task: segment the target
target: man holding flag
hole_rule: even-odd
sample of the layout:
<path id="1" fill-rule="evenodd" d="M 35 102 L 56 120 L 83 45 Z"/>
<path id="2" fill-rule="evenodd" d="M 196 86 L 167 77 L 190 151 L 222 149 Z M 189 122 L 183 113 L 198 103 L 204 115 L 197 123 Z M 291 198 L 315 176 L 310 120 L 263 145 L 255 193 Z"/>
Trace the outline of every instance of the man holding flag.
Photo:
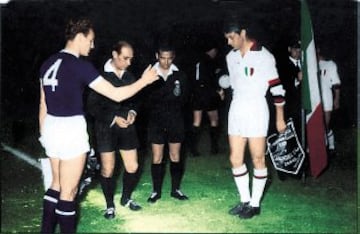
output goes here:
<path id="1" fill-rule="evenodd" d="M 307 146 L 309 155 L 310 171 L 312 176 L 318 177 L 327 165 L 327 155 L 325 143 L 325 133 L 323 109 L 322 109 L 318 78 L 318 71 L 316 53 L 314 39 L 310 14 L 306 0 L 301 0 L 301 38 L 302 60 L 302 75 L 303 73 L 302 82 L 302 107 L 306 115 L 306 130 Z"/>

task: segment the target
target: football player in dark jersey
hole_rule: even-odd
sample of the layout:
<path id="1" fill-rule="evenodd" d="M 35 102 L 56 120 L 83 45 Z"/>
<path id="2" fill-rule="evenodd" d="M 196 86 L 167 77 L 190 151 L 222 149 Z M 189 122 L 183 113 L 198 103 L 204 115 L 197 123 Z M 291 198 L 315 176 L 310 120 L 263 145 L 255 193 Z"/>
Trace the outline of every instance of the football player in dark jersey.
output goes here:
<path id="1" fill-rule="evenodd" d="M 64 49 L 49 57 L 42 65 L 40 69 L 40 95 L 39 118 L 40 141 L 50 159 L 52 174 L 52 182 L 50 188 L 46 191 L 43 201 L 43 214 L 41 228 L 41 233 L 53 233 L 57 222 L 59 223 L 61 233 L 76 233 L 76 208 L 75 197 L 77 193 L 79 181 L 82 174 L 86 158 L 86 154 L 90 149 L 86 123 L 83 111 L 83 93 L 86 86 L 118 102 L 130 97 L 147 85 L 158 79 L 156 72 L 150 65 L 138 81 L 128 86 L 116 87 L 102 77 L 92 64 L 80 58 L 80 56 L 87 56 L 94 45 L 95 34 L 91 22 L 87 19 L 69 20 L 65 32 L 66 45 Z"/>
<path id="2" fill-rule="evenodd" d="M 94 127 L 96 144 L 96 151 L 100 152 L 101 164 L 101 170 L 100 181 L 107 205 L 104 218 L 111 219 L 115 217 L 115 206 L 114 201 L 115 183 L 113 176 L 116 161 L 115 152 L 119 150 L 125 168 L 123 176 L 123 189 L 120 204 L 128 207 L 132 210 L 138 210 L 142 207 L 131 199 L 131 195 L 136 185 L 138 178 L 138 159 L 137 149 L 139 145 L 136 129 L 134 124 L 137 113 L 137 105 L 136 99 L 132 98 L 119 103 L 105 97 L 99 94 L 94 91 L 90 91 L 87 104 L 89 113 L 94 117 L 95 123 Z M 113 84 L 114 86 L 119 87 L 135 82 L 135 78 L 131 73 L 126 70 L 131 64 L 133 57 L 133 48 L 127 41 L 119 41 L 113 46 L 112 53 L 112 58 L 107 61 L 104 66 L 104 78 Z"/>

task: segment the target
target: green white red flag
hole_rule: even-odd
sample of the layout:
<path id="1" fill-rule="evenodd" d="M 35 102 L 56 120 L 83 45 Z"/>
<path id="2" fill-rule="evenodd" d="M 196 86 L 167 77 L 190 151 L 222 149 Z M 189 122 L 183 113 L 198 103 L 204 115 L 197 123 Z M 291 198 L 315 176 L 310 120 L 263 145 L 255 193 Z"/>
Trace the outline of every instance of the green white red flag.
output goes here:
<path id="1" fill-rule="evenodd" d="M 311 175 L 315 177 L 318 177 L 322 171 L 327 167 L 327 155 L 325 139 L 325 130 L 324 117 L 321 100 L 318 77 L 318 66 L 315 47 L 314 37 L 309 9 L 306 0 L 301 0 L 301 38 L 302 60 L 302 72 L 303 76 L 302 81 L 302 107 L 305 111 L 306 115 L 306 135 Z"/>

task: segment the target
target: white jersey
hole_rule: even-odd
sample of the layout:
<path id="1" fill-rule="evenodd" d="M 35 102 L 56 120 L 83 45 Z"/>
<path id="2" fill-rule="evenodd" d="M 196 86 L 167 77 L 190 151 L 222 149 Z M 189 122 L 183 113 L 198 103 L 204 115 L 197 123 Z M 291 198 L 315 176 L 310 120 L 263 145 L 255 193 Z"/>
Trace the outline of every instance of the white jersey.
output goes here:
<path id="1" fill-rule="evenodd" d="M 319 62 L 320 78 L 321 92 L 324 111 L 332 111 L 333 109 L 333 95 L 332 90 L 333 86 L 342 84 L 341 83 L 337 70 L 337 66 L 334 61 L 330 60 L 326 61 L 324 60 L 320 60 Z"/>
<path id="2" fill-rule="evenodd" d="M 229 112 L 228 129 L 229 135 L 239 135 L 245 137 L 259 137 L 267 135 L 269 116 L 269 112 L 265 96 L 268 89 L 270 89 L 275 105 L 282 105 L 285 103 L 284 98 L 285 92 L 279 79 L 274 57 L 266 48 L 262 47 L 259 51 L 250 50 L 242 57 L 239 51 L 234 50 L 228 53 L 226 58 L 230 80 L 230 84 L 233 90 L 233 97 Z"/>

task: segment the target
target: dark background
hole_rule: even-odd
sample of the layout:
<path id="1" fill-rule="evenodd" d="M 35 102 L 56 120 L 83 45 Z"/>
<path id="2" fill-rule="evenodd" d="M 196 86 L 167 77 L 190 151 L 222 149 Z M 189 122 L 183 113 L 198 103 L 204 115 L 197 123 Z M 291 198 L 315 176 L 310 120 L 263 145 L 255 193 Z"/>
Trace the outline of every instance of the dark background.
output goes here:
<path id="1" fill-rule="evenodd" d="M 300 1 L 294 0 L 138 0 L 40 0 L 18 1 L 14 0 L 5 5 L 1 5 L 1 119 L 19 121 L 37 117 L 39 98 L 38 70 L 42 62 L 51 54 L 62 49 L 64 45 L 64 27 L 67 19 L 76 16 L 86 16 L 93 20 L 95 27 L 95 48 L 88 59 L 100 69 L 110 54 L 111 45 L 120 39 L 129 40 L 135 47 L 135 58 L 130 70 L 139 76 L 147 64 L 154 62 L 154 46 L 161 35 L 170 35 L 177 49 L 176 64 L 191 76 L 195 61 L 202 47 L 210 40 L 216 40 L 221 47 L 222 57 L 231 49 L 226 45 L 222 30 L 223 24 L 226 19 L 233 16 L 250 17 L 263 25 L 267 33 L 265 44 L 278 59 L 287 55 L 288 42 L 300 34 Z M 329 50 L 333 59 L 337 64 L 342 83 L 341 102 L 341 109 L 336 115 L 336 123 L 342 128 L 356 125 L 357 75 L 357 33 L 357 2 L 350 0 L 308 0 L 314 28 L 316 43 L 324 44 Z"/>

